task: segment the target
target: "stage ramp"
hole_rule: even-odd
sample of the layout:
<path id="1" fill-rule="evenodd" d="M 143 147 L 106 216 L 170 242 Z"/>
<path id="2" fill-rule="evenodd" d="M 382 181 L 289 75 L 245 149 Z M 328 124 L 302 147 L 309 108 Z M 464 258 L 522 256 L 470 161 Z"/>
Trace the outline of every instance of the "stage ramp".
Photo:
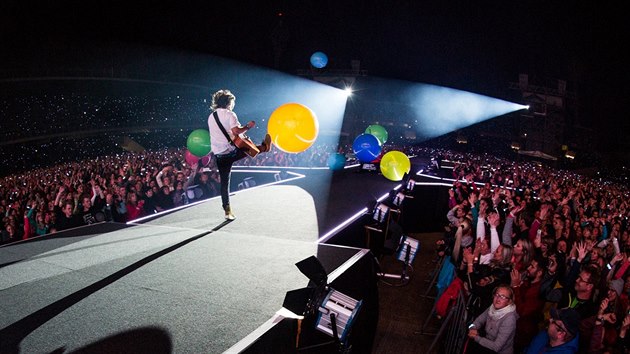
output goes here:
<path id="1" fill-rule="evenodd" d="M 295 186 L 273 185 L 235 194 L 231 199 L 238 219 L 229 223 L 224 221 L 219 199 L 212 199 L 136 225 L 99 224 L 0 247 L 0 353 L 34 353 L 86 351 L 93 352 L 126 349 L 136 352 L 221 353 L 237 344 L 246 349 L 243 339 L 255 332 L 264 333 L 263 324 L 271 327 L 287 291 L 306 286 L 308 281 L 294 265 L 299 261 L 335 246 L 320 247 L 317 243 L 317 220 L 311 196 Z M 339 265 L 361 250 L 343 247 L 344 256 L 327 263 Z"/>

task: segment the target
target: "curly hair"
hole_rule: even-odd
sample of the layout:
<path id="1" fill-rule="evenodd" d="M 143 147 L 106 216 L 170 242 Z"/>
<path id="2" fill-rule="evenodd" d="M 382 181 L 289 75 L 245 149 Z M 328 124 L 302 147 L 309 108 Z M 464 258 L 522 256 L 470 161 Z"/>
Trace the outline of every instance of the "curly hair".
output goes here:
<path id="1" fill-rule="evenodd" d="M 218 108 L 229 108 L 234 102 L 236 98 L 234 94 L 232 94 L 228 89 L 224 89 L 218 91 L 213 94 L 211 108 L 215 110 Z"/>

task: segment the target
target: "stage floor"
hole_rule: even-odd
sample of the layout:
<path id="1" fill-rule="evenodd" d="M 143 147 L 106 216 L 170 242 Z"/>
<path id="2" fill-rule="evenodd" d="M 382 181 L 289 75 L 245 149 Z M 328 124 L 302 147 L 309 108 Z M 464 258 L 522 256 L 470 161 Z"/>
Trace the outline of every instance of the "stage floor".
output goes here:
<path id="1" fill-rule="evenodd" d="M 307 286 L 308 281 L 295 266 L 295 262 L 316 254 L 329 274 L 367 251 L 356 248 L 318 244 L 316 240 L 323 230 L 329 230 L 335 223 L 363 208 L 368 197 L 381 195 L 388 192 L 394 184 L 380 176 L 367 176 L 349 171 L 335 176 L 328 171 L 309 171 L 303 177 L 243 190 L 231 196 L 237 220 L 225 223 L 218 197 L 135 225 L 99 224 L 0 247 L 0 352 L 97 352 L 101 351 L 136 352 L 191 352 L 220 353 L 228 350 L 237 351 L 274 323 L 287 291 Z M 361 187 L 353 178 L 377 180 L 376 186 L 364 184 L 359 192 L 349 193 L 349 186 Z"/>

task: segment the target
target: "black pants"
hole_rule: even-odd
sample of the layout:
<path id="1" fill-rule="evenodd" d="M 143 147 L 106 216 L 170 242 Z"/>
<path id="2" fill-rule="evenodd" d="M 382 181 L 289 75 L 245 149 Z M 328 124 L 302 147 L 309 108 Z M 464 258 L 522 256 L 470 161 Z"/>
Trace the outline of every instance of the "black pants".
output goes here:
<path id="1" fill-rule="evenodd" d="M 230 205 L 229 200 L 229 193 L 230 179 L 231 171 L 233 163 L 245 157 L 247 155 L 239 149 L 236 149 L 231 152 L 226 154 L 216 155 L 217 165 L 219 171 L 220 179 L 220 189 L 222 204 L 224 210 Z"/>

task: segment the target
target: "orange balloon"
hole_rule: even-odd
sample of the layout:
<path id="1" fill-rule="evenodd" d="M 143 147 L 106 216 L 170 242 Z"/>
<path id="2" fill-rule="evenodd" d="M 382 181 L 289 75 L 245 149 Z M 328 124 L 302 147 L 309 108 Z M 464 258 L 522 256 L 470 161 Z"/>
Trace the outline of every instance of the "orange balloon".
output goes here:
<path id="1" fill-rule="evenodd" d="M 268 122 L 268 132 L 272 139 L 274 145 L 282 151 L 290 153 L 299 153 L 304 151 L 310 147 L 316 140 L 319 130 L 319 124 L 316 115 L 310 108 L 298 103 L 287 103 L 277 108 L 271 115 Z"/>

